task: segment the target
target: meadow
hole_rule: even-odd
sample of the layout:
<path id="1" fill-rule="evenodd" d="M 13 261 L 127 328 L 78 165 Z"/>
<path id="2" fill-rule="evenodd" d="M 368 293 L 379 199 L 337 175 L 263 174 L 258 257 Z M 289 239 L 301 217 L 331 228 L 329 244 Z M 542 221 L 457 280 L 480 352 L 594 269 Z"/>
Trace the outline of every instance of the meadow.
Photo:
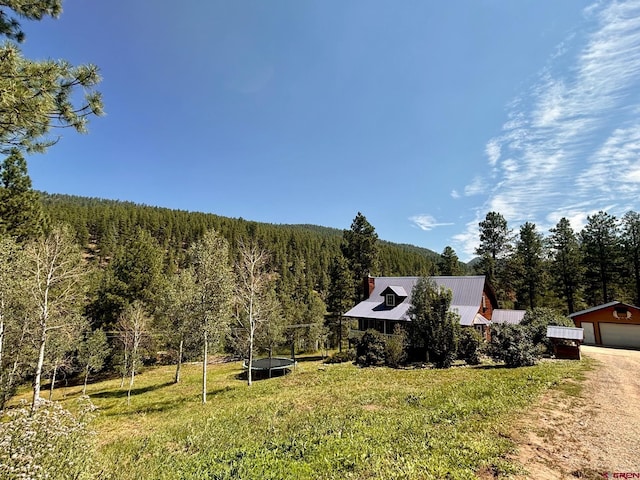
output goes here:
<path id="1" fill-rule="evenodd" d="M 331 479 L 346 478 L 471 479 L 480 474 L 505 475 L 523 470 L 508 457 L 515 447 L 512 437 L 514 421 L 548 388 L 563 388 L 572 396 L 580 392 L 571 379 L 580 379 L 589 365 L 586 361 L 545 361 L 534 367 L 507 369 L 494 364 L 475 367 L 458 366 L 447 370 L 419 369 L 361 368 L 349 364 L 324 365 L 319 358 L 304 358 L 290 375 L 257 381 L 249 388 L 243 379 L 240 362 L 211 365 L 209 372 L 208 404 L 200 404 L 201 364 L 185 364 L 181 384 L 172 384 L 173 367 L 152 367 L 137 376 L 129 407 L 119 378 L 89 385 L 88 393 L 99 411 L 94 421 L 98 479 Z M 81 393 L 78 386 L 58 390 L 55 397 L 69 404 Z"/>

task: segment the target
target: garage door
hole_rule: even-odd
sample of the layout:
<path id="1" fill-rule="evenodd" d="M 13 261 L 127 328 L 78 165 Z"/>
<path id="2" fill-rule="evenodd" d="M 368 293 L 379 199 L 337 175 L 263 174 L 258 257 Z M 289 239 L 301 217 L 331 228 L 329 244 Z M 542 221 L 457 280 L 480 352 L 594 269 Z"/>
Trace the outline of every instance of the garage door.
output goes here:
<path id="1" fill-rule="evenodd" d="M 619 324 L 613 323 L 599 323 L 602 345 L 607 346 L 629 347 L 640 348 L 640 325 Z"/>
<path id="2" fill-rule="evenodd" d="M 582 341 L 586 344 L 593 345 L 595 344 L 595 339 L 593 323 L 587 322 L 581 322 L 581 326 L 583 329 L 584 340 Z"/>

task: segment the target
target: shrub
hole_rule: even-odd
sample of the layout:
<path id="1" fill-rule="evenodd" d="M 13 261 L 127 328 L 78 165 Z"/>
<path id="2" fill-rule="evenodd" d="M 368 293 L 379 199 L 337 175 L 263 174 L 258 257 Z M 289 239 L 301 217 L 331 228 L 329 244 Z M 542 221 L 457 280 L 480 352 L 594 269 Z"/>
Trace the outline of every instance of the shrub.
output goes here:
<path id="1" fill-rule="evenodd" d="M 386 340 L 382 333 L 375 330 L 367 330 L 362 336 L 356 347 L 356 363 L 361 366 L 380 366 L 386 364 Z"/>
<path id="2" fill-rule="evenodd" d="M 540 357 L 540 348 L 533 343 L 530 333 L 526 326 L 507 324 L 501 325 L 493 325 L 491 332 L 491 354 L 497 360 L 502 360 L 507 367 L 518 367 L 535 365 Z"/>
<path id="3" fill-rule="evenodd" d="M 389 366 L 393 367 L 397 367 L 404 363 L 407 358 L 407 335 L 404 329 L 400 325 L 396 325 L 393 332 L 393 336 L 386 339 L 386 361 Z"/>
<path id="4" fill-rule="evenodd" d="M 7 479 L 27 478 L 32 479 L 72 479 L 92 478 L 92 451 L 90 443 L 90 434 L 87 423 L 94 408 L 88 397 L 83 397 L 79 417 L 75 416 L 56 402 L 42 401 L 39 408 L 32 414 L 27 405 L 0 413 L 0 417 L 5 417 L 9 420 L 0 422 L 0 478 Z"/>
<path id="5" fill-rule="evenodd" d="M 352 350 L 347 350 L 335 353 L 326 359 L 324 363 L 330 364 L 341 363 L 347 362 L 355 360 L 355 352 Z"/>
<path id="6" fill-rule="evenodd" d="M 543 308 L 539 307 L 527 311 L 523 319 L 520 324 L 527 328 L 531 339 L 534 344 L 542 346 L 545 352 L 551 352 L 553 349 L 551 342 L 547 337 L 547 326 L 558 326 L 575 327 L 574 321 L 550 308 Z"/>
<path id="7" fill-rule="evenodd" d="M 463 360 L 470 365 L 478 365 L 480 362 L 480 352 L 483 340 L 481 335 L 473 328 L 462 328 L 460 331 L 458 347 L 458 358 Z"/>
<path id="8" fill-rule="evenodd" d="M 455 358 L 458 347 L 458 338 L 460 327 L 458 314 L 449 311 L 452 299 L 452 292 L 448 289 L 439 287 L 431 280 L 427 278 L 420 278 L 412 290 L 412 305 L 408 312 L 411 322 L 413 346 L 418 348 L 426 347 L 427 361 L 432 361 L 437 368 L 447 368 L 451 366 Z"/>

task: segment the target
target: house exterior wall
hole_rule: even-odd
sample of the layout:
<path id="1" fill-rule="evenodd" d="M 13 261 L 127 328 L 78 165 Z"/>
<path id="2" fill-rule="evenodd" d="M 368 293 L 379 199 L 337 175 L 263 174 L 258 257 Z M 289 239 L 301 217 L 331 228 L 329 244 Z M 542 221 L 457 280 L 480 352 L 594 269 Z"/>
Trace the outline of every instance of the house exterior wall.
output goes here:
<path id="1" fill-rule="evenodd" d="M 486 285 L 482 294 L 482 299 L 481 304 L 479 308 L 478 313 L 488 320 L 492 319 L 493 310 L 498 306 L 494 305 L 492 301 L 493 296 L 487 291 Z"/>
<path id="2" fill-rule="evenodd" d="M 582 323 L 589 323 L 593 324 L 594 337 L 596 345 L 603 345 L 602 337 L 600 328 L 602 324 L 613 324 L 636 325 L 640 326 L 640 309 L 633 306 L 625 305 L 614 305 L 574 316 L 572 318 L 576 327 L 583 327 Z M 614 313 L 619 307 L 626 307 L 631 314 L 631 318 L 615 318 Z"/>

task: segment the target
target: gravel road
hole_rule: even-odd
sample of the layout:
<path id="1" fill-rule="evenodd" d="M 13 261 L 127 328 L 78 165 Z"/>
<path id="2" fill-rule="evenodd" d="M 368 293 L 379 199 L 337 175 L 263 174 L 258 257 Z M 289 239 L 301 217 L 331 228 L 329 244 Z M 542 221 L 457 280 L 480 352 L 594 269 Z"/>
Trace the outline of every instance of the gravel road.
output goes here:
<path id="1" fill-rule="evenodd" d="M 516 478 L 541 480 L 564 479 L 640 478 L 640 351 L 622 350 L 588 346 L 581 346 L 582 354 L 598 361 L 596 368 L 588 373 L 580 397 L 573 397 L 560 392 L 551 392 L 523 418 L 516 437 L 519 447 L 516 459 L 523 464 L 528 473 Z"/>

